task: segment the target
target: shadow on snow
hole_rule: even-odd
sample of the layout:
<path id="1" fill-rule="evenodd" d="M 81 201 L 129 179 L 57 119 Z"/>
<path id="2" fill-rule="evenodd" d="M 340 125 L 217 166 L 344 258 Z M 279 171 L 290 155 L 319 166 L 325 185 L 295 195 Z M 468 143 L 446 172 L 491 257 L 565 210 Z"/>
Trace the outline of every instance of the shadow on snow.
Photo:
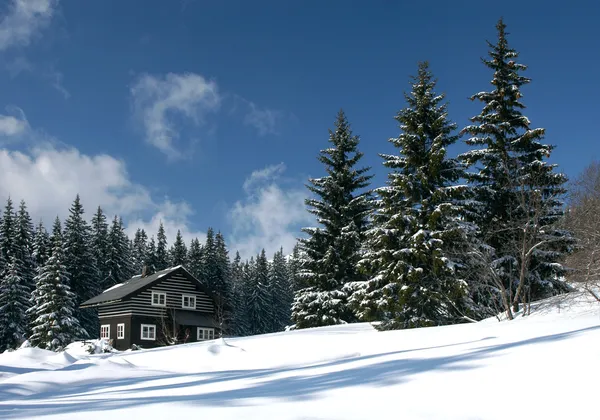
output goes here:
<path id="1" fill-rule="evenodd" d="M 68 387 L 61 386 L 51 391 L 20 397 L 15 390 L 15 385 L 0 384 L 0 401 L 12 398 L 16 400 L 5 403 L 0 402 L 0 418 L 31 418 L 35 413 L 54 414 L 88 411 L 104 411 L 137 407 L 142 405 L 168 403 L 225 406 L 242 406 L 251 403 L 244 400 L 255 398 L 268 398 L 294 400 L 307 400 L 316 398 L 319 392 L 355 386 L 387 386 L 409 381 L 411 376 L 430 371 L 453 371 L 477 369 L 476 362 L 501 351 L 523 346 L 559 341 L 580 333 L 600 329 L 600 325 L 582 329 L 503 344 L 481 347 L 463 354 L 443 357 L 419 358 L 402 358 L 377 362 L 376 359 L 422 350 L 462 345 L 488 340 L 492 337 L 466 343 L 458 343 L 421 349 L 412 349 L 362 356 L 307 366 L 271 369 L 244 370 L 189 374 L 165 374 L 82 384 Z M 183 390 L 190 387 L 214 384 L 237 380 L 253 380 L 258 381 L 242 388 L 210 392 L 200 392 L 189 395 L 165 395 L 169 391 Z M 150 385 L 151 380 L 185 379 L 185 382 L 162 385 Z M 317 374 L 302 371 L 340 366 L 343 370 Z M 163 396 L 129 397 L 127 394 L 160 391 Z M 344 368 L 343 365 L 372 360 L 368 365 Z M 134 385 L 133 389 L 113 390 L 109 388 Z M 275 378 L 267 377 L 280 374 L 289 376 Z M 43 385 L 53 386 L 52 382 Z"/>

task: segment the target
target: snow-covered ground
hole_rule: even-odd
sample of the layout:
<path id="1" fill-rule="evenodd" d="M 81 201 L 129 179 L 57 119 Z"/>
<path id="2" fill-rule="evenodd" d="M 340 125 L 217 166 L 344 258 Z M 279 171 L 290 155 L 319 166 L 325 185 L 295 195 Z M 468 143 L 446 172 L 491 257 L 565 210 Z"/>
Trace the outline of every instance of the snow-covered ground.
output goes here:
<path id="1" fill-rule="evenodd" d="M 503 323 L 493 319 L 473 324 L 380 333 L 367 324 L 305 330 L 142 351 L 89 355 L 78 344 L 59 354 L 28 348 L 0 355 L 0 419 L 202 419 L 295 419 L 299 420 L 398 419 L 600 419 L 600 407 L 597 402 L 597 386 L 600 375 L 600 305 L 586 294 L 574 293 L 537 304 L 529 317 Z"/>

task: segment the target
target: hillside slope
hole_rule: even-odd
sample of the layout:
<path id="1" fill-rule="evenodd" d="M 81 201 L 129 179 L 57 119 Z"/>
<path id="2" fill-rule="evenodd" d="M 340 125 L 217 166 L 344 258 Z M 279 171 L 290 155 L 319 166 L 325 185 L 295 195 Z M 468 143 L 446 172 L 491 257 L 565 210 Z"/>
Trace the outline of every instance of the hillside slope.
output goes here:
<path id="1" fill-rule="evenodd" d="M 595 384 L 600 372 L 600 305 L 582 293 L 573 293 L 536 304 L 530 316 L 505 323 L 492 319 L 473 324 L 378 333 L 368 324 L 313 329 L 142 351 L 90 356 L 73 350 L 57 354 L 30 348 L 0 355 L 0 419 L 79 419 L 114 418 L 156 419 L 175 418 L 244 419 L 410 419 L 503 419 L 509 418 L 578 419 L 598 419 Z"/>

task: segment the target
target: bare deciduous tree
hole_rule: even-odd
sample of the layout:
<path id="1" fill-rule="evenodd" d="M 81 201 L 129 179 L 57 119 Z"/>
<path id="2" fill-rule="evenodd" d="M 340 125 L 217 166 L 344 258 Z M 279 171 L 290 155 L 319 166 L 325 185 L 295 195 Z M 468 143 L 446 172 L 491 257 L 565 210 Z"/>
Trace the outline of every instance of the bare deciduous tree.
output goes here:
<path id="1" fill-rule="evenodd" d="M 600 284 L 600 161 L 594 161 L 584 169 L 582 173 L 571 184 L 569 205 L 565 219 L 566 227 L 573 231 L 578 240 L 577 250 L 567 258 L 567 264 L 572 270 L 568 279 L 581 285 L 600 302 L 600 297 L 596 291 Z"/>

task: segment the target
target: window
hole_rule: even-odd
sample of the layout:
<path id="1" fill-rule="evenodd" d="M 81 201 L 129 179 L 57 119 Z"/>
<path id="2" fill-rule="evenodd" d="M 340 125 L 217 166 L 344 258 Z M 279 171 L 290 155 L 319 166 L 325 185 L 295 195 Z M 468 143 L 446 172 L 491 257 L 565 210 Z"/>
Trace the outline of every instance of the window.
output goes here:
<path id="1" fill-rule="evenodd" d="M 151 301 L 153 306 L 166 306 L 166 293 L 158 292 L 152 292 L 152 301 Z"/>
<path id="2" fill-rule="evenodd" d="M 121 324 L 117 324 L 117 339 L 124 339 L 125 337 L 125 324 L 123 323 L 119 323 Z"/>
<path id="3" fill-rule="evenodd" d="M 196 309 L 196 297 L 192 295 L 182 295 L 182 308 L 192 309 Z"/>
<path id="4" fill-rule="evenodd" d="M 198 337 L 198 341 L 213 340 L 214 338 L 214 330 L 215 329 L 211 328 L 198 327 L 197 330 Z"/>
<path id="5" fill-rule="evenodd" d="M 100 338 L 103 339 L 109 339 L 110 337 L 110 325 L 101 325 L 100 330 Z"/>
<path id="6" fill-rule="evenodd" d="M 156 338 L 156 326 L 152 324 L 141 324 L 141 339 L 144 340 L 155 340 Z"/>

